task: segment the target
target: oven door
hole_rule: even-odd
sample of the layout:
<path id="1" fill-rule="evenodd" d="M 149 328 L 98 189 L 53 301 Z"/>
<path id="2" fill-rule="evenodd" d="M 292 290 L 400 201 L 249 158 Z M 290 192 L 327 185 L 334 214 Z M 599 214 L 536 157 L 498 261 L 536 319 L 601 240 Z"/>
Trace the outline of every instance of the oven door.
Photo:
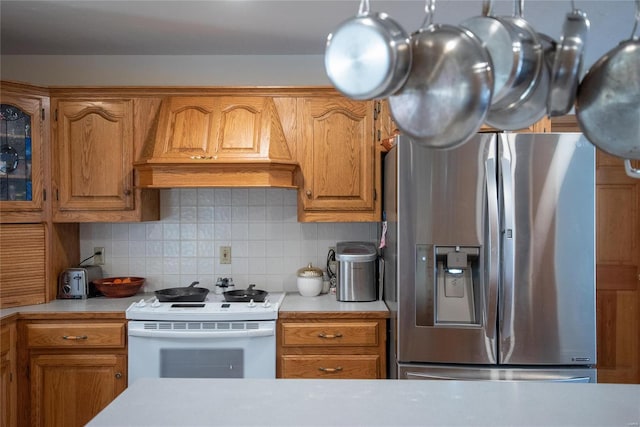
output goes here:
<path id="1" fill-rule="evenodd" d="M 128 326 L 128 383 L 132 384 L 139 378 L 275 378 L 275 321 L 221 322 L 176 322 L 154 321 L 129 321 Z"/>

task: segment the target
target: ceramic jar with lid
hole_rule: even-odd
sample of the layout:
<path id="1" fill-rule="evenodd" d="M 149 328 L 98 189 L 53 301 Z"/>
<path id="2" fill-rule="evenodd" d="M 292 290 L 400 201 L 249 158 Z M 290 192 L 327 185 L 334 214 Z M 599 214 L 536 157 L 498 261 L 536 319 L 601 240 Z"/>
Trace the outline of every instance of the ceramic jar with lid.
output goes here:
<path id="1" fill-rule="evenodd" d="M 302 268 L 297 271 L 297 285 L 299 293 L 303 296 L 312 297 L 319 295 L 321 293 L 323 285 L 323 271 L 319 268 L 315 267 L 314 268 L 310 262 L 307 266 Z"/>

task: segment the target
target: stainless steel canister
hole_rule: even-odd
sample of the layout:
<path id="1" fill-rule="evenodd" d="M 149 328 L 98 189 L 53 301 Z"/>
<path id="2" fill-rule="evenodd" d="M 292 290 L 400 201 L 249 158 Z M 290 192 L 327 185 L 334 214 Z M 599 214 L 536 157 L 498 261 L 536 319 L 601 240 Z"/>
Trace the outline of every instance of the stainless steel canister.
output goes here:
<path id="1" fill-rule="evenodd" d="M 336 248 L 336 259 L 338 263 L 336 300 L 341 301 L 347 301 L 358 302 L 373 301 L 377 299 L 376 268 L 377 252 L 376 247 L 373 243 L 367 242 L 350 242 L 338 242 Z"/>

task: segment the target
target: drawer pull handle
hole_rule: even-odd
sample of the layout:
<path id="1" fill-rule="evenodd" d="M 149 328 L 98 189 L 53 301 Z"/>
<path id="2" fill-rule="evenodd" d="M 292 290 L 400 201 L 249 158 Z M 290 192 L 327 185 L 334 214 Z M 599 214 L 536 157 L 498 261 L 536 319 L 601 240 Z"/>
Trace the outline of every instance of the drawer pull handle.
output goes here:
<path id="1" fill-rule="evenodd" d="M 339 366 L 335 368 L 326 368 L 322 367 L 318 368 L 319 370 L 323 372 L 330 373 L 339 372 L 343 370 L 343 368 Z"/>
<path id="2" fill-rule="evenodd" d="M 341 338 L 342 336 L 342 334 L 341 333 L 331 334 L 319 333 L 318 336 L 319 338 L 330 339 Z"/>
<path id="3" fill-rule="evenodd" d="M 87 335 L 71 336 L 66 335 L 62 337 L 65 340 L 87 340 L 88 338 L 88 336 Z"/>

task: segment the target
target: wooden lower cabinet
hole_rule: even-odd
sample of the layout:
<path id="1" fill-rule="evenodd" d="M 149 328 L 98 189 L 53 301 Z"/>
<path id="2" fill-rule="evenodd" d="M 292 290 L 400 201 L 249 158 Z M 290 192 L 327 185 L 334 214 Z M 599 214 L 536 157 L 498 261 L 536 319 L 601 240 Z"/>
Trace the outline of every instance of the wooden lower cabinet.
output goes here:
<path id="1" fill-rule="evenodd" d="M 16 329 L 14 321 L 7 322 L 3 321 L 2 327 L 0 329 L 0 420 L 0 427 L 12 427 L 17 425 L 17 386 L 16 363 Z"/>
<path id="2" fill-rule="evenodd" d="M 386 378 L 386 318 L 366 318 L 366 313 L 361 317 L 354 313 L 352 318 L 344 318 L 344 313 L 337 318 L 332 318 L 331 313 L 318 317 L 317 313 L 310 317 L 280 318 L 278 322 L 277 339 L 277 378 L 377 379 Z"/>
<path id="3" fill-rule="evenodd" d="M 24 347 L 22 358 L 24 365 L 25 379 L 21 402 L 21 425 L 44 426 L 62 426 L 69 427 L 85 425 L 127 387 L 126 325 L 124 320 L 115 321 L 97 320 L 67 321 L 38 321 L 24 321 L 20 326 L 21 343 Z"/>
<path id="4" fill-rule="evenodd" d="M 31 424 L 39 426 L 83 426 L 125 389 L 126 355 L 85 353 L 82 354 L 36 354 L 30 358 L 31 396 Z"/>

